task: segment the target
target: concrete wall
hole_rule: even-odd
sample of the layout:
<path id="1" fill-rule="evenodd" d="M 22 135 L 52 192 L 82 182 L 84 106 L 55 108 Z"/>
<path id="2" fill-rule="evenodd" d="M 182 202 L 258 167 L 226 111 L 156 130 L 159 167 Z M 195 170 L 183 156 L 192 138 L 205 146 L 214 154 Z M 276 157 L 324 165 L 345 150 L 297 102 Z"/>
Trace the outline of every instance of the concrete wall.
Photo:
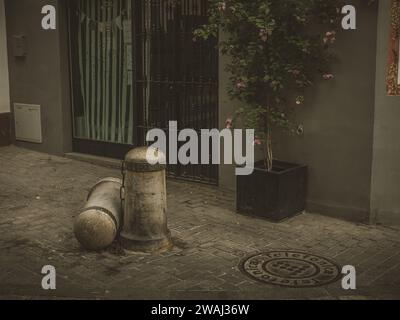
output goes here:
<path id="1" fill-rule="evenodd" d="M 9 78 L 8 69 L 7 52 L 6 29 L 4 2 L 4 0 L 0 0 L 0 113 L 6 113 L 10 112 L 10 107 L 9 84 Z"/>
<path id="2" fill-rule="evenodd" d="M 372 149 L 375 92 L 377 9 L 377 5 L 367 6 L 366 1 L 351 1 L 357 7 L 357 30 L 340 32 L 335 48 L 338 56 L 338 61 L 332 69 L 336 80 L 327 82 L 321 81 L 310 90 L 305 106 L 298 113 L 297 119 L 304 124 L 305 132 L 303 137 L 288 137 L 284 136 L 278 141 L 277 156 L 290 161 L 309 165 L 308 211 L 326 214 L 351 220 L 364 221 L 369 221 L 370 205 Z"/>
<path id="3" fill-rule="evenodd" d="M 41 105 L 43 144 L 38 144 L 15 142 L 18 145 L 36 150 L 60 155 L 71 150 L 71 131 L 70 110 L 68 89 L 69 85 L 67 36 L 66 29 L 66 10 L 62 8 L 66 2 L 53 0 L 5 0 L 9 54 L 10 86 L 11 103 L 24 103 Z M 41 10 L 44 5 L 56 5 L 58 15 L 57 30 L 46 31 L 42 29 L 41 24 L 42 17 Z M 12 35 L 25 35 L 27 40 L 27 56 L 23 58 L 13 56 Z"/>
<path id="4" fill-rule="evenodd" d="M 219 59 L 219 129 L 221 130 L 225 128 L 226 124 L 226 119 L 235 115 L 235 111 L 239 106 L 238 102 L 231 99 L 228 94 L 228 84 L 230 83 L 229 74 L 226 70 L 226 67 L 230 60 L 227 56 L 220 54 Z M 230 190 L 236 190 L 235 166 L 231 165 L 219 165 L 219 187 Z M 223 42 L 226 36 L 223 32 L 220 32 L 219 40 Z M 223 157 L 224 144 L 222 140 L 221 147 L 221 156 Z M 220 163 L 223 163 L 222 158 Z"/>
<path id="5" fill-rule="evenodd" d="M 372 175 L 371 205 L 374 221 L 386 224 L 400 224 L 400 128 L 399 124 L 400 120 L 400 97 L 388 97 L 386 89 L 387 64 L 390 26 L 390 1 L 379 1 L 378 40 L 376 83 L 375 116 Z"/>
<path id="6" fill-rule="evenodd" d="M 336 80 L 329 82 L 320 81 L 307 93 L 307 102 L 295 116 L 296 121 L 304 124 L 305 132 L 302 137 L 292 137 L 276 132 L 274 149 L 276 158 L 302 164 L 307 164 L 309 168 L 308 211 L 331 215 L 351 220 L 365 221 L 369 219 L 370 205 L 372 149 L 375 90 L 376 35 L 377 21 L 377 5 L 368 6 L 364 0 L 347 1 L 357 7 L 358 30 L 340 32 L 335 48 L 339 60 L 332 69 Z M 221 172 L 221 186 L 231 188 L 236 185 L 232 169 L 223 166 Z M 220 104 L 223 110 L 220 114 L 223 122 L 226 114 L 231 113 L 232 104 L 226 96 L 225 89 L 222 84 Z M 227 77 L 221 72 L 221 84 Z M 221 58 L 223 64 L 225 58 Z"/>

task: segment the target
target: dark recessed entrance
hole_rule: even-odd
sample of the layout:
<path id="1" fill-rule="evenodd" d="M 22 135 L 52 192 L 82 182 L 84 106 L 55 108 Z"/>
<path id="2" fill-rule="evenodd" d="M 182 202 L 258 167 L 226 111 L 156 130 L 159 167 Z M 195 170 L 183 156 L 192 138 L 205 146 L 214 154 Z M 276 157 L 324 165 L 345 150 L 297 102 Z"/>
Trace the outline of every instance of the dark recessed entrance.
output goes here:
<path id="1" fill-rule="evenodd" d="M 191 128 L 196 130 L 218 128 L 218 59 L 217 38 L 207 42 L 194 40 L 193 31 L 207 22 L 208 0 L 72 0 L 69 7 L 70 41 L 73 100 L 74 151 L 116 158 L 122 158 L 125 153 L 134 146 L 144 145 L 147 131 L 153 128 L 168 129 L 168 121 L 178 121 L 179 129 Z M 216 184 L 218 180 L 218 166 L 209 165 L 187 166 L 176 165 L 168 168 L 169 174 L 174 177 Z"/>

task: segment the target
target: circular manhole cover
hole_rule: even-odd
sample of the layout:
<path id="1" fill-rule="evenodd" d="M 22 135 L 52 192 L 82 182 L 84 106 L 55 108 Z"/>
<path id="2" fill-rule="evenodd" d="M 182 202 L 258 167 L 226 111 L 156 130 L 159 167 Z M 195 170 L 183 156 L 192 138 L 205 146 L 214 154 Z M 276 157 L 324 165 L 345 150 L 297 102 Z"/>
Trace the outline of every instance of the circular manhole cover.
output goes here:
<path id="1" fill-rule="evenodd" d="M 250 256 L 243 260 L 240 267 L 242 271 L 253 279 L 269 284 L 290 287 L 316 287 L 332 283 L 338 280 L 340 275 L 340 267 L 328 259 L 316 255 L 298 251 L 271 251 Z"/>

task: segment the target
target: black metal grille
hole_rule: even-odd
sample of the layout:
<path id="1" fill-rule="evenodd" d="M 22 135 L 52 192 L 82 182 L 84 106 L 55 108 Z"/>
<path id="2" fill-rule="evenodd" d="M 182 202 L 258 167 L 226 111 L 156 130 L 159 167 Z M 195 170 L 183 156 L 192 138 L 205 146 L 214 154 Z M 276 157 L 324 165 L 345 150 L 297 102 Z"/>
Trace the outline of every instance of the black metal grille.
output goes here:
<path id="1" fill-rule="evenodd" d="M 144 144 L 147 131 L 153 128 L 163 129 L 167 132 L 169 121 L 178 121 L 178 129 L 190 128 L 196 130 L 218 128 L 218 57 L 217 38 L 206 41 L 201 40 L 195 41 L 193 31 L 207 22 L 208 0 L 137 0 L 134 5 L 135 18 L 134 23 L 136 66 L 136 106 L 141 106 L 138 122 L 138 137 Z M 170 165 L 168 169 L 170 176 L 216 184 L 218 181 L 218 165 Z"/>

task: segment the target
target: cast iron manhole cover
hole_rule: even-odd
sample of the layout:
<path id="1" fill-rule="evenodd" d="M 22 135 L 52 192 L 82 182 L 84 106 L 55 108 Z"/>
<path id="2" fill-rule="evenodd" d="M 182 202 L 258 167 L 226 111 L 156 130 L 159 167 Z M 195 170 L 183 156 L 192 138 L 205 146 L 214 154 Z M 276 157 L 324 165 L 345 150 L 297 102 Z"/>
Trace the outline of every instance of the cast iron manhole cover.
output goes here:
<path id="1" fill-rule="evenodd" d="M 340 267 L 328 259 L 316 255 L 298 251 L 271 251 L 250 256 L 243 260 L 240 267 L 242 271 L 253 279 L 269 284 L 290 287 L 316 287 L 332 283 L 338 280 L 340 275 Z"/>

